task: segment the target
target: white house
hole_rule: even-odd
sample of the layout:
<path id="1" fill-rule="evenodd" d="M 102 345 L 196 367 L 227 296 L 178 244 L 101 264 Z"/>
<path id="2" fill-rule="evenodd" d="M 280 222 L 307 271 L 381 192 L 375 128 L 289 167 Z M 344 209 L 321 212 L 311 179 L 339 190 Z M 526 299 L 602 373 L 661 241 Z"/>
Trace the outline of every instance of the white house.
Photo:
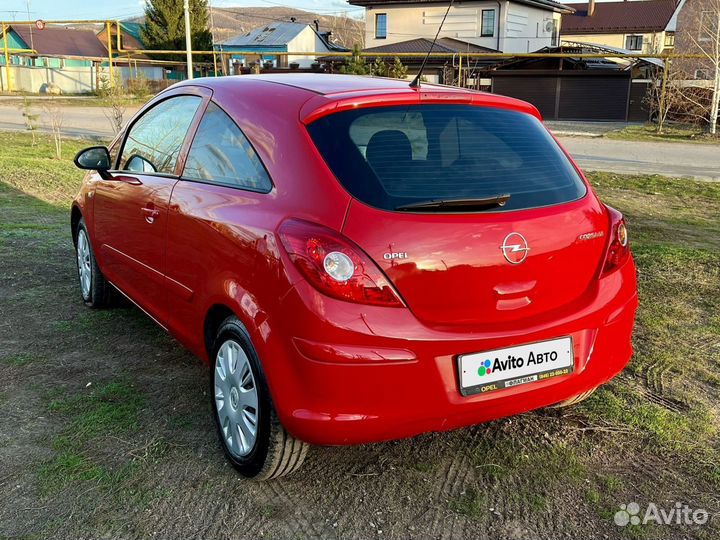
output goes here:
<path id="1" fill-rule="evenodd" d="M 574 12 L 572 8 L 552 0 L 473 0 L 454 2 L 439 36 L 463 41 L 478 46 L 503 52 L 532 52 L 544 47 L 558 45 L 561 19 L 562 14 Z M 366 47 L 374 47 L 421 38 L 432 39 L 435 35 L 449 4 L 448 0 L 349 0 L 349 4 L 366 7 Z"/>
<path id="2" fill-rule="evenodd" d="M 310 67 L 315 60 L 317 55 L 277 55 L 283 52 L 295 52 L 304 53 L 342 51 L 347 50 L 331 43 L 328 38 L 328 34 L 322 33 L 308 24 L 295 22 L 275 22 L 254 29 L 245 34 L 236 36 L 220 44 L 216 44 L 217 48 L 226 52 L 238 51 L 239 55 L 233 54 L 233 59 L 245 64 L 252 62 L 272 62 L 275 67 L 287 67 L 291 64 L 296 63 L 302 68 Z"/>

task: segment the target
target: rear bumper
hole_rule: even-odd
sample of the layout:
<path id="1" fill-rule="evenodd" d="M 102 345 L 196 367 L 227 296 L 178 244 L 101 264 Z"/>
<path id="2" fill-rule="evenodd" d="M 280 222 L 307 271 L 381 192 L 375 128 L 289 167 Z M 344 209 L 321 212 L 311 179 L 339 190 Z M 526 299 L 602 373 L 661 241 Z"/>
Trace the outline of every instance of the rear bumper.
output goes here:
<path id="1" fill-rule="evenodd" d="M 631 337 L 638 303 L 634 265 L 631 261 L 603 280 L 581 308 L 574 307 L 571 313 L 555 313 L 552 320 L 530 321 L 517 328 L 484 328 L 477 331 L 429 328 L 421 324 L 408 309 L 359 306 L 330 299 L 318 293 L 305 282 L 299 282 L 282 301 L 282 313 L 270 318 L 272 324 L 261 340 L 260 353 L 280 420 L 294 436 L 309 443 L 325 445 L 353 444 L 403 438 L 431 431 L 443 431 L 480 423 L 557 403 L 605 383 L 624 368 L 632 355 Z M 460 393 L 456 364 L 457 355 L 572 335 L 576 369 L 570 374 L 511 388 L 463 397 Z"/>

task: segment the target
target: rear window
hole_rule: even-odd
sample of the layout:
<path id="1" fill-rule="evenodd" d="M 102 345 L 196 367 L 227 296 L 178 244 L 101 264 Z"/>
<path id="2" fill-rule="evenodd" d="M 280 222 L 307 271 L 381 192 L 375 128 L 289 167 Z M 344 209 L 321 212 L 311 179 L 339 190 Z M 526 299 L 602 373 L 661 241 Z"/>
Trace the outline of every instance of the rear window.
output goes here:
<path id="1" fill-rule="evenodd" d="M 310 136 L 333 173 L 350 194 L 369 205 L 387 210 L 410 204 L 436 200 L 485 198 L 505 194 L 512 196 L 504 207 L 493 209 L 505 211 L 552 205 L 576 200 L 586 194 L 586 188 L 577 172 L 554 140 L 536 118 L 528 114 L 501 109 L 464 105 L 415 105 L 356 109 L 332 114 L 319 119 L 308 126 Z"/>

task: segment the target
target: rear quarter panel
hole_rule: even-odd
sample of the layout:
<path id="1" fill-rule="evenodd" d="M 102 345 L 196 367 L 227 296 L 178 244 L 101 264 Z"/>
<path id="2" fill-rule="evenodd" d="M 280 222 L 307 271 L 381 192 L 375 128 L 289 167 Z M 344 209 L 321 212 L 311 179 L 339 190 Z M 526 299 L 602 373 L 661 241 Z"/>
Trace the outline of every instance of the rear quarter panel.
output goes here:
<path id="1" fill-rule="evenodd" d="M 291 287 L 292 279 L 283 266 L 276 230 L 285 218 L 294 217 L 319 223 L 337 230 L 341 228 L 350 199 L 323 165 L 298 118 L 298 108 L 309 96 L 308 92 L 282 85 L 250 80 L 241 85 L 213 84 L 213 100 L 229 114 L 246 135 L 268 171 L 274 186 L 269 193 L 257 193 L 229 187 L 182 180 L 175 186 L 170 202 L 167 248 L 167 272 L 170 309 L 169 328 L 176 337 L 204 360 L 209 360 L 203 339 L 204 321 L 209 309 L 217 303 L 229 307 L 246 326 L 265 365 L 271 389 L 273 385 L 272 357 L 264 354 L 266 342 L 272 338 L 273 321 L 283 294 Z"/>

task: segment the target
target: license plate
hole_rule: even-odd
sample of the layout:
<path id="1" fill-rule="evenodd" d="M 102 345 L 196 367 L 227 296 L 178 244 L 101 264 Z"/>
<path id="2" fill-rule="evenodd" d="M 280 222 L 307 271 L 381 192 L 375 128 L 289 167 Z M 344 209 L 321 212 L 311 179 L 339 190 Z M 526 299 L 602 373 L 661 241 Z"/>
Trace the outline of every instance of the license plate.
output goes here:
<path id="1" fill-rule="evenodd" d="M 458 356 L 458 364 L 461 395 L 481 393 L 513 387 L 571 373 L 574 368 L 574 359 L 572 338 L 564 337 L 556 339 L 483 352 L 467 354 Z"/>

